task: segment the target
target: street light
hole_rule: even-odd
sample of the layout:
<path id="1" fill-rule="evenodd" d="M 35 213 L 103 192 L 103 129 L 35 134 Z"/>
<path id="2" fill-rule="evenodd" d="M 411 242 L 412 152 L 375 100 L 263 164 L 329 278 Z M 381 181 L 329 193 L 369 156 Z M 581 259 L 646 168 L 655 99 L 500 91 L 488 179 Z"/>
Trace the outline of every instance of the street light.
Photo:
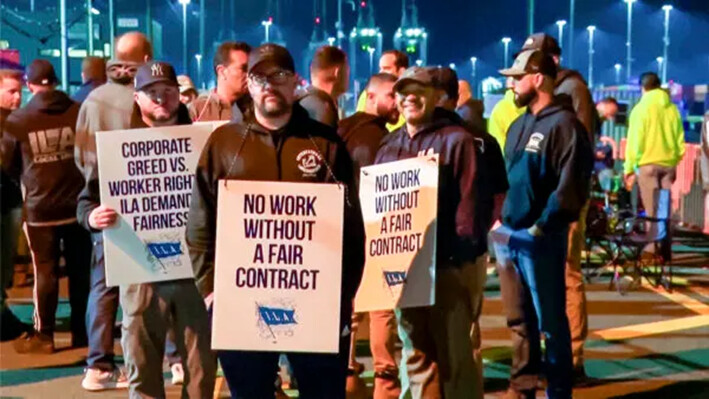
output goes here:
<path id="1" fill-rule="evenodd" d="M 588 71 L 589 87 L 593 87 L 593 58 L 594 50 L 593 46 L 594 34 L 596 27 L 591 25 L 586 28 L 589 34 L 588 51 L 588 58 L 589 56 L 588 65 Z"/>
<path id="2" fill-rule="evenodd" d="M 663 83 L 667 84 L 667 72 L 668 54 L 668 50 L 670 42 L 669 35 L 669 20 L 670 12 L 674 7 L 671 5 L 663 5 L 662 9 L 664 12 L 664 22 L 663 55 L 663 65 L 661 73 Z"/>
<path id="3" fill-rule="evenodd" d="M 627 5 L 627 38 L 626 45 L 627 49 L 626 58 L 626 81 L 629 82 L 631 77 L 632 61 L 632 4 L 638 0 L 623 0 Z"/>
<path id="4" fill-rule="evenodd" d="M 619 63 L 617 63 L 614 65 L 615 73 L 615 80 L 617 85 L 621 84 L 620 83 L 620 74 L 622 67 L 623 66 Z"/>
<path id="5" fill-rule="evenodd" d="M 472 67 L 471 80 L 471 85 L 473 89 L 473 95 L 475 96 L 477 95 L 476 90 L 477 85 L 476 82 L 476 71 L 477 57 L 471 57 L 470 59 Z"/>
<path id="6" fill-rule="evenodd" d="M 201 63 L 202 59 L 202 55 L 200 54 L 195 54 L 195 58 L 197 62 L 197 74 L 198 86 L 203 89 L 204 89 L 203 85 L 202 76 L 202 65 Z"/>
<path id="7" fill-rule="evenodd" d="M 186 17 L 187 15 L 186 10 L 187 6 L 192 1 L 188 0 L 178 0 L 179 4 L 181 4 L 183 13 L 182 12 L 183 20 L 183 52 L 182 63 L 184 72 L 186 73 L 188 72 L 187 57 L 187 24 Z"/>
<path id="8" fill-rule="evenodd" d="M 658 68 L 658 74 L 661 74 L 664 66 L 664 59 L 662 56 L 658 56 L 657 58 L 656 56 L 656 60 Z"/>
<path id="9" fill-rule="evenodd" d="M 450 63 L 449 66 L 449 68 L 455 70 L 456 68 L 456 64 L 454 63 Z"/>
<path id="10" fill-rule="evenodd" d="M 510 41 L 511 43 L 511 38 L 507 37 L 502 37 L 501 41 L 504 45 L 504 68 L 507 68 L 508 66 L 509 45 Z"/>
<path id="11" fill-rule="evenodd" d="M 558 30 L 558 34 L 559 48 L 563 50 L 563 31 L 564 27 L 567 23 L 567 21 L 565 20 L 557 20 L 556 23 Z"/>
<path id="12" fill-rule="evenodd" d="M 373 74 L 373 57 L 375 50 L 373 47 L 368 47 L 367 50 L 369 54 L 369 61 L 370 71 L 370 75 Z"/>
<path id="13" fill-rule="evenodd" d="M 261 22 L 262 26 L 266 27 L 265 28 L 265 34 L 264 43 L 268 43 L 269 42 L 270 34 L 269 36 L 270 31 L 270 27 L 273 23 L 271 18 L 267 19 L 269 20 L 265 20 Z"/>
<path id="14" fill-rule="evenodd" d="M 336 38 L 334 37 L 328 37 L 327 39 L 329 46 L 334 46 L 334 44 L 336 40 Z"/>

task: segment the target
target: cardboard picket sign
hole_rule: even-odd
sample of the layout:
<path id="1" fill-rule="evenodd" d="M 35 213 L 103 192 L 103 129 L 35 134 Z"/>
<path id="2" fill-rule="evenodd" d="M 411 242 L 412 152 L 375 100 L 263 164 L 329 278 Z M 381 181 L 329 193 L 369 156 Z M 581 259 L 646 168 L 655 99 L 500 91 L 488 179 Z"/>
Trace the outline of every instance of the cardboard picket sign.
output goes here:
<path id="1" fill-rule="evenodd" d="M 211 133 L 221 122 L 189 125 L 99 132 L 96 135 L 101 204 L 111 207 L 119 214 L 117 224 L 103 231 L 107 286 L 113 286 L 173 280 L 194 277 L 184 237 L 195 171 L 201 151 Z"/>
<path id="2" fill-rule="evenodd" d="M 224 180 L 218 186 L 217 238 L 215 264 L 212 345 L 212 349 L 259 351 L 333 353 L 339 352 L 344 200 L 344 188 L 334 184 L 300 183 Z"/>
<path id="3" fill-rule="evenodd" d="M 434 154 L 361 168 L 359 197 L 366 231 L 365 254 L 366 258 L 363 276 L 355 300 L 355 312 L 361 312 L 433 305 L 435 300 L 436 229 L 437 221 L 439 164 L 438 155 Z"/>

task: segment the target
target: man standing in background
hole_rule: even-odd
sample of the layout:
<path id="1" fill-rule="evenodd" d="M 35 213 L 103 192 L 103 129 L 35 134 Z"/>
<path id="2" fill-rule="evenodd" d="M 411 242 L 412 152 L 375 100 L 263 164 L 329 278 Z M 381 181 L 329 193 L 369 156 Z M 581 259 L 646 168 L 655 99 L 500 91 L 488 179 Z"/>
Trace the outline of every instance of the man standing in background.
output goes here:
<path id="1" fill-rule="evenodd" d="M 107 82 L 106 69 L 106 64 L 103 58 L 91 56 L 88 56 L 82 62 L 82 70 L 81 74 L 82 80 L 82 85 L 80 88 L 71 98 L 76 102 L 81 103 L 84 101 L 91 91 Z"/>

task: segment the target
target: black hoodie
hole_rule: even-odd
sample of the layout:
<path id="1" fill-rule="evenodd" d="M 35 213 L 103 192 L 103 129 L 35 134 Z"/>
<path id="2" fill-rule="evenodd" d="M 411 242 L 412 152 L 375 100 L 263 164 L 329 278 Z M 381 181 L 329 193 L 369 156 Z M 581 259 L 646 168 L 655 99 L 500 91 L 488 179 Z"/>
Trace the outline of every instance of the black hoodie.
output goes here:
<path id="1" fill-rule="evenodd" d="M 213 292 L 216 237 L 217 203 L 218 184 L 220 179 L 322 183 L 340 183 L 345 185 L 347 198 L 344 211 L 344 220 L 342 290 L 342 305 L 350 307 L 361 278 L 364 261 L 364 228 L 353 178 L 352 162 L 344 145 L 333 129 L 310 118 L 306 110 L 296 103 L 293 107 L 293 112 L 288 124 L 278 131 L 269 131 L 252 119 L 242 123 L 229 123 L 218 128 L 211 135 L 202 151 L 197 168 L 186 234 L 186 239 L 189 250 L 197 286 L 201 294 L 205 297 Z M 315 167 L 306 167 L 304 154 L 309 154 L 316 163 Z"/>
<path id="2" fill-rule="evenodd" d="M 83 184 L 83 177 L 74 164 L 74 150 L 75 128 L 79 109 L 79 105 L 73 101 L 63 92 L 56 90 L 51 90 L 35 94 L 26 106 L 12 113 L 8 118 L 5 125 L 6 133 L 2 140 L 9 140 L 3 147 L 3 168 L 9 173 L 18 173 L 12 171 L 21 171 L 21 180 L 26 189 L 25 213 L 29 225 L 54 225 L 71 223 L 75 221 L 77 198 Z"/>
<path id="3" fill-rule="evenodd" d="M 473 135 L 461 126 L 452 124 L 446 119 L 437 119 L 410 138 L 405 125 L 385 137 L 377 154 L 375 165 L 430 154 L 439 154 L 439 162 L 440 166 L 438 196 L 437 237 L 437 268 L 444 268 L 458 265 L 465 261 L 474 261 L 476 257 L 474 253 L 475 238 L 474 233 L 476 200 L 475 196 L 476 162 L 476 153 Z"/>
<path id="4" fill-rule="evenodd" d="M 369 166 L 373 164 L 382 139 L 389 133 L 386 127 L 386 121 L 384 118 L 362 112 L 357 112 L 351 116 L 340 121 L 338 129 L 338 135 L 342 138 L 351 157 L 354 165 L 354 176 L 358 187 L 360 171 L 361 167 Z"/>
<path id="5" fill-rule="evenodd" d="M 477 169 L 476 184 L 476 198 L 474 232 L 475 242 L 473 246 L 473 253 L 475 257 L 481 256 L 488 251 L 488 243 L 487 239 L 488 233 L 494 222 L 493 217 L 496 195 L 506 193 L 509 187 L 505 167 L 505 162 L 499 145 L 496 139 L 486 131 L 479 129 L 465 120 L 456 112 L 440 108 L 435 108 L 434 119 L 447 121 L 451 124 L 465 127 L 471 134 L 475 140 Z"/>
<path id="6" fill-rule="evenodd" d="M 589 194 L 589 182 L 593 163 L 591 146 L 585 129 L 569 107 L 558 103 L 552 103 L 534 116 L 529 110 L 515 121 L 508 131 L 505 151 L 508 177 L 510 186 L 502 212 L 503 224 L 514 229 L 524 229 L 536 225 L 545 233 L 558 232 L 568 227 L 568 224 L 578 219 L 579 213 Z"/>

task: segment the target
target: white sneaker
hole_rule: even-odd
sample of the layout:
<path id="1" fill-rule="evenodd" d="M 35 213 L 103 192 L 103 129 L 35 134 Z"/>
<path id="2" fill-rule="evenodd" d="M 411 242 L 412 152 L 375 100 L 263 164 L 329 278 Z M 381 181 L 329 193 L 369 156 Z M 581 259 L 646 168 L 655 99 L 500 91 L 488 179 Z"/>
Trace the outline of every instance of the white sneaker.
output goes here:
<path id="1" fill-rule="evenodd" d="M 171 366 L 171 371 L 172 377 L 171 381 L 173 385 L 182 385 L 184 381 L 184 371 L 181 363 L 176 363 Z"/>
<path id="2" fill-rule="evenodd" d="M 112 389 L 126 389 L 129 385 L 128 380 L 120 368 L 117 368 L 112 371 L 103 371 L 99 369 L 87 368 L 82 383 L 83 388 L 88 391 L 98 391 Z"/>

